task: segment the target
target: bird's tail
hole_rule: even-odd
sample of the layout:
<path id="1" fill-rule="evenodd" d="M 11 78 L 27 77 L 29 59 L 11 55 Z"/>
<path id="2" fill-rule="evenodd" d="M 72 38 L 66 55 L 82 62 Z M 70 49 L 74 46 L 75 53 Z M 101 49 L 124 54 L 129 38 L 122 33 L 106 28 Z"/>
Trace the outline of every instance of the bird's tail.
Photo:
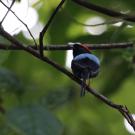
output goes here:
<path id="1" fill-rule="evenodd" d="M 86 82 L 86 79 L 83 79 L 82 82 L 80 95 L 81 97 L 84 96 L 85 96 L 85 92 L 86 84 L 85 86 Z"/>

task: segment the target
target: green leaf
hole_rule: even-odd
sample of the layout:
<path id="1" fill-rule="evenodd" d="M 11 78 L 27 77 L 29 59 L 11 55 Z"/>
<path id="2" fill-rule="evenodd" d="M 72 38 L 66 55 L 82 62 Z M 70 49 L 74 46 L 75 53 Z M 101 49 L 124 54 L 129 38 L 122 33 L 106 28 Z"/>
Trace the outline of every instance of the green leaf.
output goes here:
<path id="1" fill-rule="evenodd" d="M 0 65 L 4 63 L 2 62 L 5 62 L 8 57 L 10 53 L 9 51 L 5 52 L 7 51 L 0 50 Z"/>
<path id="2" fill-rule="evenodd" d="M 22 85 L 20 81 L 15 75 L 16 74 L 14 74 L 10 71 L 6 69 L 2 68 L 0 68 L 0 90 L 1 92 L 5 91 L 3 92 L 7 91 L 11 92 L 12 91 L 13 92 L 14 90 L 14 92 L 22 90 Z"/>
<path id="3" fill-rule="evenodd" d="M 135 54 L 135 47 L 131 48 L 126 48 L 128 49 L 124 50 L 124 53 L 122 53 L 123 58 L 126 58 L 124 59 L 130 62 L 132 62 L 133 57 Z"/>
<path id="4" fill-rule="evenodd" d="M 0 115 L 0 135 L 23 135 L 21 134 L 8 124 L 5 118 L 5 117 L 2 116 L 4 115 Z"/>
<path id="5" fill-rule="evenodd" d="M 75 92 L 74 87 L 70 86 L 66 86 L 68 87 L 63 88 L 65 87 L 56 88 L 56 89 L 51 91 L 51 89 L 47 94 L 47 95 L 42 97 L 41 99 L 40 97 L 40 103 L 44 106 L 46 106 L 50 109 L 57 109 L 59 107 L 63 106 L 67 103 L 71 101 L 74 97 L 75 96 Z"/>
<path id="6" fill-rule="evenodd" d="M 10 53 L 10 51 L 6 51 L 8 50 L 4 51 L 6 50 L 0 50 L 0 65 L 3 64 L 3 63 L 8 57 Z M 9 42 L 4 38 L 0 36 L 0 43 L 5 44 L 9 45 L 8 44 Z M 6 46 L 7 47 L 8 49 L 8 46 Z"/>
<path id="7" fill-rule="evenodd" d="M 25 135 L 60 135 L 62 132 L 62 127 L 58 120 L 48 111 L 44 108 L 40 106 L 28 106 L 26 107 L 19 107 L 15 108 L 7 113 L 7 117 L 9 122 L 10 123 Z"/>

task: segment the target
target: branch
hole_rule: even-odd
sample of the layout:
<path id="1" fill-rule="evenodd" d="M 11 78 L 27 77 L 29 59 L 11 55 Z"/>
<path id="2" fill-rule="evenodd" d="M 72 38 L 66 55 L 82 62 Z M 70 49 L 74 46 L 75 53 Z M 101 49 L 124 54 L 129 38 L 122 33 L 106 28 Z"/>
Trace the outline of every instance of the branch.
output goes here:
<path id="1" fill-rule="evenodd" d="M 8 14 L 15 2 L 15 0 L 13 0 L 9 8 L 8 9 L 8 10 L 0 23 L 0 26 L 2 24 Z"/>
<path id="2" fill-rule="evenodd" d="M 43 56 L 42 58 L 39 52 L 34 50 L 34 49 L 31 48 L 27 48 L 22 45 L 24 44 L 22 44 L 17 40 L 5 31 L 0 27 L 0 35 L 1 35 L 8 40 L 13 44 L 16 46 L 18 46 L 22 49 L 33 55 L 35 57 L 47 63 L 58 70 L 59 71 L 66 75 L 67 76 L 81 86 L 82 82 L 83 83 L 80 79 L 76 77 L 70 72 L 53 61 L 49 59 L 50 58 Z M 108 98 L 101 94 L 97 91 L 96 90 L 91 88 L 85 84 L 86 90 L 93 95 L 98 99 L 100 100 L 109 106 L 115 109 L 121 113 L 132 127 L 133 127 L 133 128 L 135 132 L 135 122 L 132 116 L 126 106 L 121 105 L 113 103 L 113 102 L 108 99 Z"/>
<path id="3" fill-rule="evenodd" d="M 93 4 L 90 2 L 83 0 L 71 0 L 74 2 L 79 5 L 91 10 L 94 10 L 95 11 L 111 17 L 118 18 L 128 21 L 135 22 L 135 16 L 133 16 L 121 13 L 107 8 Z"/>
<path id="4" fill-rule="evenodd" d="M 0 0 L 1 4 L 3 4 L 3 6 L 5 6 L 8 10 L 9 11 L 5 14 L 8 14 L 9 12 L 10 11 L 21 23 L 25 26 L 28 31 L 34 42 L 36 47 L 37 47 L 37 44 L 35 39 L 27 25 L 27 24 L 24 23 L 12 10 L 11 11 L 12 3 L 10 7 L 9 7 L 1 0 Z M 4 16 L 6 17 L 7 15 Z M 14 3 L 13 2 L 13 4 L 14 4 Z M 5 19 L 5 18 L 4 17 L 4 19 Z M 3 21 L 4 21 L 4 20 L 3 19 Z M 12 20 L 11 19 L 11 21 L 12 21 Z"/>
<path id="5" fill-rule="evenodd" d="M 42 31 L 40 33 L 39 38 L 40 52 L 41 56 L 43 56 L 43 38 L 50 25 L 53 20 L 53 19 L 59 10 L 62 6 L 64 4 L 65 0 L 61 0 L 61 1 L 52 14 L 49 19 L 47 23 L 44 27 Z"/>
<path id="6" fill-rule="evenodd" d="M 72 14 L 73 13 L 71 13 L 66 10 L 64 10 L 65 15 L 73 22 L 79 25 L 81 25 L 85 27 L 94 27 L 102 25 L 107 25 L 105 24 L 109 25 L 117 23 L 123 21 L 122 19 L 117 19 L 109 20 L 104 22 L 93 24 L 88 24 L 78 21 L 79 20 L 75 18 Z"/>
<path id="7" fill-rule="evenodd" d="M 117 49 L 131 48 L 134 47 L 134 43 L 132 42 L 124 42 L 122 43 L 112 43 L 102 44 L 104 43 L 100 44 L 93 44 L 83 43 L 83 45 L 86 45 L 89 49 L 94 50 L 102 50 Z M 73 49 L 73 45 L 66 45 L 62 44 L 64 45 L 47 45 L 43 47 L 43 50 L 48 51 L 61 51 L 66 50 L 64 51 L 68 50 L 72 50 Z M 11 45 L 0 43 L 0 50 L 21 50 L 23 49 L 19 46 L 15 46 L 15 44 L 11 44 Z M 36 50 L 38 49 L 38 48 L 32 45 L 28 45 L 27 48 L 32 48 Z"/>

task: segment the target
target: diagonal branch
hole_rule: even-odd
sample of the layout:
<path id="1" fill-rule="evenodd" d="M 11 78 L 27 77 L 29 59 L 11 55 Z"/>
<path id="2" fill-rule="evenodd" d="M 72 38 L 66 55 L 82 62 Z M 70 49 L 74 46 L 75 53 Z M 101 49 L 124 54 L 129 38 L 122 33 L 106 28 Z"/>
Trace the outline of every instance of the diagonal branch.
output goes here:
<path id="1" fill-rule="evenodd" d="M 132 48 L 134 47 L 134 43 L 132 42 L 124 42 L 122 43 L 110 43 L 102 44 L 104 43 L 100 44 L 93 44 L 83 43 L 83 45 L 85 45 L 92 50 L 102 50 L 117 49 L 121 49 Z M 62 51 L 71 50 L 73 49 L 73 45 L 66 45 L 62 44 L 64 45 L 47 45 L 43 47 L 43 50 L 46 51 Z M 0 43 L 0 50 L 21 50 L 23 49 L 18 46 L 16 46 L 13 44 L 10 45 L 6 44 Z M 32 45 L 28 45 L 27 47 L 29 48 L 33 48 L 33 49 L 37 50 L 38 48 Z"/>
<path id="2" fill-rule="evenodd" d="M 40 53 L 31 48 L 28 48 L 24 47 L 24 45 L 17 40 L 5 31 L 0 27 L 0 35 L 1 35 L 8 40 L 13 44 L 16 46 L 18 46 L 35 57 L 47 63 L 55 68 L 59 71 L 66 75 L 67 76 L 72 80 L 76 82 L 76 83 L 80 85 L 82 84 L 82 80 L 81 80 L 73 75 L 73 74 L 64 68 L 48 58 L 48 57 L 43 56 L 41 57 Z M 94 89 L 91 88 L 85 84 L 85 86 L 88 92 L 95 96 L 95 97 L 103 102 L 114 109 L 115 109 L 121 113 L 132 127 L 133 127 L 133 128 L 135 132 L 135 122 L 132 116 L 126 106 L 121 105 L 113 103 L 113 102 L 103 95 L 99 93 L 99 92 Z"/>
<path id="3" fill-rule="evenodd" d="M 118 18 L 128 21 L 135 22 L 135 16 L 133 16 L 125 14 L 115 11 L 111 9 L 96 5 L 92 3 L 85 0 L 71 0 L 74 2 L 79 5 L 91 10 L 94 10 L 95 11 L 111 17 Z"/>
<path id="4" fill-rule="evenodd" d="M 50 25 L 53 20 L 53 19 L 59 10 L 62 6 L 66 0 L 61 0 L 61 1 L 52 14 L 49 19 L 47 23 L 44 27 L 42 31 L 41 30 L 39 38 L 40 52 L 41 56 L 43 56 L 43 38 Z"/>

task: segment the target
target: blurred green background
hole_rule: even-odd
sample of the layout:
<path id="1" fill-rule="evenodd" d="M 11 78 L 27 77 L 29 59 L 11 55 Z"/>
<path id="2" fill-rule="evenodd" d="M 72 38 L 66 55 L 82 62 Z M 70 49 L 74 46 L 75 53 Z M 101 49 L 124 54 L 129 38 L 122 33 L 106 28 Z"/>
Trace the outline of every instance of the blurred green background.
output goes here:
<path id="1" fill-rule="evenodd" d="M 115 110 L 109 107 L 88 93 L 85 97 L 80 98 L 80 87 L 66 76 L 47 64 L 22 51 L 6 51 L 0 50 L 0 110 L 3 111 L 2 108 L 4 108 L 6 112 L 5 114 L 0 113 L 0 135 L 102 135 L 128 135 L 130 134 L 126 129 L 124 125 L 124 118 Z M 69 0 L 65 4 L 53 21 L 53 22 L 45 36 L 44 41 L 47 44 L 65 44 L 69 42 L 96 43 L 102 43 L 123 42 L 134 41 L 135 33 L 135 27 L 133 23 L 126 22 L 119 27 L 112 25 L 107 25 L 107 28 L 105 32 L 99 35 L 92 35 L 85 31 L 85 27 L 74 22 L 71 18 L 72 15 L 76 20 L 84 23 L 89 19 L 97 16 L 102 17 L 106 22 L 114 19 L 81 7 Z M 96 78 L 91 80 L 91 86 L 103 94 L 116 103 L 126 105 L 132 113 L 135 113 L 135 74 L 133 58 L 135 55 L 134 48 L 127 49 L 99 50 L 92 52 L 100 58 L 101 62 L 101 70 L 99 76 Z M 111 1 L 105 0 L 89 0 L 90 2 L 119 11 L 133 13 L 135 9 L 135 0 L 115 0 Z M 39 17 L 39 21 L 45 24 L 56 6 L 60 0 L 39 0 L 32 5 L 37 10 Z M 55 61 L 64 67 L 66 60 L 66 51 L 50 51 L 48 52 L 44 52 L 47 56 Z M 21 32 L 15 37 L 22 42 L 28 44 L 34 43 L 32 41 L 25 38 Z M 7 42 L 1 37 L 0 43 Z"/>

